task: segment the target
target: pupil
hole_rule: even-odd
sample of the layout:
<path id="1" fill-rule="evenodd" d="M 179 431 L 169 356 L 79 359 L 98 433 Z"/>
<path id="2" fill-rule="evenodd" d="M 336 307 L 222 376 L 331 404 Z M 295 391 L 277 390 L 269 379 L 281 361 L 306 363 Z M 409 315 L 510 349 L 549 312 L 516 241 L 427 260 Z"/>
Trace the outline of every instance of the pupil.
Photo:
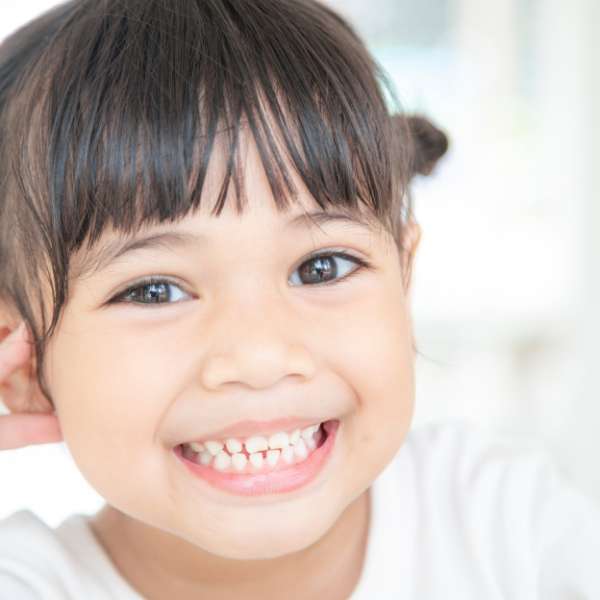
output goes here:
<path id="1" fill-rule="evenodd" d="M 151 284 L 146 287 L 148 294 L 147 292 L 146 298 L 151 302 L 157 303 L 161 298 L 163 299 L 168 299 L 167 286 L 164 284 Z"/>
<path id="2" fill-rule="evenodd" d="M 328 274 L 335 273 L 335 263 L 329 258 L 320 257 L 305 263 L 309 266 L 301 270 L 308 272 L 308 277 L 319 282 L 325 279 L 324 275 Z M 309 267 L 314 264 L 313 268 Z M 316 273 L 316 277 L 312 274 Z"/>

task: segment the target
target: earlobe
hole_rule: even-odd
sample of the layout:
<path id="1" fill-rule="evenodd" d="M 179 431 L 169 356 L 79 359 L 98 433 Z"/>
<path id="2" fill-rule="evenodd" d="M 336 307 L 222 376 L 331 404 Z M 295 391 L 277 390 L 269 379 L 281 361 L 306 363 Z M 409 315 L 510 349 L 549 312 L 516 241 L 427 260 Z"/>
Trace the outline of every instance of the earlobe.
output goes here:
<path id="1" fill-rule="evenodd" d="M 19 325 L 19 321 L 15 314 L 2 302 L 0 300 L 0 342 L 6 337 Z"/>
<path id="2" fill-rule="evenodd" d="M 54 409 L 40 389 L 36 374 L 36 360 L 33 345 L 31 345 L 28 358 L 6 376 L 0 383 L 0 397 L 3 403 L 11 413 L 53 413 Z M 16 326 L 13 321 L 3 320 L 0 324 L 0 344 Z M 5 312 L 2 317 L 6 316 Z"/>

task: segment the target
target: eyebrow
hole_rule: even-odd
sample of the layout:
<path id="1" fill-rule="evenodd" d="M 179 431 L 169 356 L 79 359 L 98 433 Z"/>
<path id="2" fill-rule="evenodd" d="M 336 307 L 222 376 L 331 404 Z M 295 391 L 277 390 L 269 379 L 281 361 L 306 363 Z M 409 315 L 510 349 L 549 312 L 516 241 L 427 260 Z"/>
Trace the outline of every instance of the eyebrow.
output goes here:
<path id="1" fill-rule="evenodd" d="M 114 262 L 125 255 L 138 251 L 159 248 L 164 248 L 170 250 L 181 247 L 206 243 L 208 237 L 204 234 L 173 230 L 168 230 L 134 238 L 124 242 L 121 238 L 106 244 L 85 259 L 71 278 L 75 281 L 83 276 L 90 277 L 104 270 Z M 363 217 L 355 212 L 340 212 L 314 211 L 299 214 L 290 219 L 285 226 L 294 228 L 313 227 L 320 228 L 321 225 L 334 222 L 341 222 L 351 226 L 370 230 L 372 226 L 371 219 Z"/>

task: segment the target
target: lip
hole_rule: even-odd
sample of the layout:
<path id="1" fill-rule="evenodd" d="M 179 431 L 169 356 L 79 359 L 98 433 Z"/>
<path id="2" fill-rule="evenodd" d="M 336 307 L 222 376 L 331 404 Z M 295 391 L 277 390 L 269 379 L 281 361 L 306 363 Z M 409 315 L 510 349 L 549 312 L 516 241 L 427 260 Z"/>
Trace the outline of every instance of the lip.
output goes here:
<path id="1" fill-rule="evenodd" d="M 249 496 L 256 496 L 268 494 L 282 494 L 291 492 L 307 485 L 316 478 L 323 469 L 331 456 L 337 436 L 340 420 L 326 421 L 327 437 L 321 446 L 316 449 L 302 462 L 266 473 L 248 474 L 226 473 L 220 472 L 213 468 L 190 461 L 182 455 L 180 444 L 172 450 L 192 475 L 206 481 L 209 485 L 236 495 Z"/>
<path id="2" fill-rule="evenodd" d="M 190 441 L 213 440 L 222 440 L 228 438 L 244 438 L 256 435 L 262 435 L 267 436 L 277 432 L 294 430 L 295 429 L 302 429 L 314 424 L 327 421 L 321 417 L 309 418 L 287 417 L 269 421 L 251 420 L 240 421 L 228 427 L 214 432 L 210 432 L 189 440 Z"/>

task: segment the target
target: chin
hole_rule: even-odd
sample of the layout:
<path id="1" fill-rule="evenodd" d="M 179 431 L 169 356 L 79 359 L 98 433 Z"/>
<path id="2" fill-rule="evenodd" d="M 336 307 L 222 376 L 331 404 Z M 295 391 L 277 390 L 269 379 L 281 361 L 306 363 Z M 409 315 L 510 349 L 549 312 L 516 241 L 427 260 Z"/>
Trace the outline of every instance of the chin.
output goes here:
<path id="1" fill-rule="evenodd" d="M 210 540 L 197 540 L 196 544 L 212 554 L 228 559 L 239 560 L 257 560 L 274 559 L 301 551 L 318 542 L 327 531 L 334 524 L 322 521 L 316 522 L 313 518 L 308 525 L 304 519 L 298 519 L 293 523 L 289 518 L 285 524 L 280 525 L 272 521 L 270 526 L 247 528 L 243 531 L 237 530 L 222 531 L 212 536 Z"/>

